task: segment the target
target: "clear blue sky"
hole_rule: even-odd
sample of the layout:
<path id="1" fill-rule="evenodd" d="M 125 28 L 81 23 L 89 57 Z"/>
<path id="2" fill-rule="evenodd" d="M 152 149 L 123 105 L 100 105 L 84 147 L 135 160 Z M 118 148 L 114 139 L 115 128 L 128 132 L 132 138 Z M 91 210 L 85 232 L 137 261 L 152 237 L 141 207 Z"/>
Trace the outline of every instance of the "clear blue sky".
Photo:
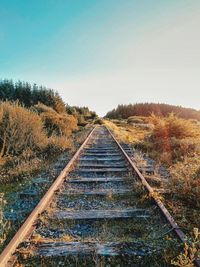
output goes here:
<path id="1" fill-rule="evenodd" d="M 130 103 L 146 101 L 171 103 L 200 109 L 199 101 L 200 97 L 200 0 L 194 0 L 48 0 L 0 0 L 0 78 L 10 78 L 23 80 L 44 85 L 58 90 L 68 104 L 74 105 L 87 106 L 103 115 L 110 109 L 121 103 Z"/>

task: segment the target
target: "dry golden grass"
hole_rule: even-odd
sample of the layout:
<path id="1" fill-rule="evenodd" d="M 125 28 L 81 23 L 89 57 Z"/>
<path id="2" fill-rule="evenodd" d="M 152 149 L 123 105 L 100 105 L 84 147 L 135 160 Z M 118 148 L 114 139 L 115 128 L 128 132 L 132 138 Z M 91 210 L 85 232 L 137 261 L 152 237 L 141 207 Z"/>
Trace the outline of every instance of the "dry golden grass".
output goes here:
<path id="1" fill-rule="evenodd" d="M 22 107 L 17 104 L 12 104 L 8 102 L 1 102 L 0 105 L 0 155 L 1 157 L 9 155 L 19 155 L 25 150 L 29 149 L 34 150 L 43 149 L 47 144 L 47 139 L 43 128 L 43 124 L 41 119 L 39 115 L 35 114 L 28 110 Z"/>
<path id="2" fill-rule="evenodd" d="M 77 120 L 74 116 L 63 113 L 59 114 L 53 109 L 40 103 L 36 105 L 35 105 L 33 109 L 37 111 L 40 115 L 45 127 L 45 129 L 49 137 L 52 136 L 70 136 L 73 131 L 78 129 L 77 126 Z"/>
<path id="3" fill-rule="evenodd" d="M 158 117 L 154 115 L 147 118 L 148 122 L 153 126 L 148 135 L 136 145 L 142 150 L 147 153 L 153 158 L 167 165 L 171 165 L 178 161 L 182 161 L 186 156 L 190 157 L 199 153 L 200 133 L 200 128 L 199 124 L 195 123 L 191 120 L 187 120 L 179 118 L 171 114 L 167 117 Z M 142 129 L 139 130 L 142 131 Z"/>
<path id="4" fill-rule="evenodd" d="M 198 228 L 194 228 L 193 230 L 192 237 L 189 241 L 188 239 L 188 243 L 185 243 L 184 246 L 183 250 L 175 259 L 171 261 L 171 263 L 173 266 L 186 267 L 195 267 L 194 261 L 196 258 L 196 257 L 200 255 L 200 247 L 199 249 L 200 241 L 200 234 Z"/>
<path id="5" fill-rule="evenodd" d="M 122 142 L 131 144 L 135 144 L 140 142 L 144 140 L 144 138 L 148 136 L 150 134 L 150 130 L 148 129 L 140 128 L 130 125 L 125 122 L 122 122 L 118 121 L 118 127 L 116 124 L 116 119 L 114 124 L 112 121 L 106 120 L 104 122 L 107 127 L 111 129 L 117 138 L 119 140 Z"/>
<path id="6" fill-rule="evenodd" d="M 187 195 L 187 203 L 194 207 L 199 207 L 200 209 L 200 154 L 197 154 L 191 157 L 185 157 L 183 161 L 175 163 L 176 164 L 171 165 L 169 169 L 171 174 L 171 177 L 170 182 L 168 185 L 174 194 L 177 194 L 177 198 L 180 198 L 185 199 Z M 199 216 L 199 223 L 200 221 L 200 214 Z"/>
<path id="7" fill-rule="evenodd" d="M 18 179 L 22 179 L 30 174 L 34 174 L 44 162 L 49 160 L 49 157 L 53 156 L 54 158 L 60 153 L 73 146 L 72 132 L 77 130 L 77 120 L 72 116 L 65 113 L 58 113 L 50 107 L 40 104 L 36 105 L 30 109 L 21 106 L 17 103 L 12 103 L 7 101 L 5 102 L 0 102 L 0 179 L 0 183 L 3 183 Z"/>
<path id="8" fill-rule="evenodd" d="M 171 164 L 177 161 L 183 160 L 185 156 L 190 156 L 193 154 L 198 153 L 200 140 L 200 125 L 192 123 L 192 121 L 179 118 L 171 114 L 167 117 L 163 118 L 157 117 L 154 115 L 150 117 L 150 121 L 154 126 L 151 136 L 149 140 L 145 140 L 144 145 L 144 149 L 146 147 L 146 151 L 154 157 L 159 157 L 160 161 L 166 164 Z"/>
<path id="9" fill-rule="evenodd" d="M 153 115 L 151 117 L 147 117 L 145 122 L 153 125 L 152 130 L 146 130 L 145 128 L 133 127 L 137 120 L 134 116 L 133 120 L 132 127 L 125 122 L 114 121 L 117 125 L 109 121 L 105 123 L 114 133 L 117 138 L 122 142 L 131 143 L 156 160 L 158 164 L 165 164 L 170 173 L 170 176 L 164 184 L 165 189 L 170 190 L 170 196 L 166 198 L 161 197 L 162 200 L 175 218 L 178 223 L 186 232 L 190 232 L 194 227 L 194 232 L 191 239 L 187 240 L 187 244 L 185 244 L 183 250 L 175 259 L 171 260 L 171 264 L 174 266 L 185 267 L 194 267 L 194 260 L 198 254 L 200 258 L 200 236 L 198 228 L 200 224 L 200 215 L 199 211 L 200 205 L 200 125 L 197 121 L 191 120 L 187 120 L 178 118 L 172 114 L 167 117 L 160 117 Z M 154 197 L 160 199 L 160 196 L 154 195 Z M 136 161 L 140 163 L 140 159 Z"/>
<path id="10" fill-rule="evenodd" d="M 131 123 L 136 124 L 140 124 L 149 123 L 149 117 L 139 116 L 130 116 L 129 118 L 128 116 L 127 123 L 129 124 L 133 124 Z"/>
<path id="11" fill-rule="evenodd" d="M 165 200 L 166 205 L 170 209 L 181 226 L 190 230 L 200 224 L 200 217 L 199 213 L 200 203 L 200 125 L 196 121 L 190 120 L 186 120 L 178 118 L 172 114 L 167 117 L 162 117 L 152 116 L 146 118 L 146 123 L 154 124 L 152 130 L 148 130 L 128 125 L 125 120 L 121 122 L 116 120 L 115 123 L 106 120 L 106 125 L 112 130 L 117 138 L 122 142 L 130 143 L 143 152 L 146 153 L 155 160 L 158 165 L 163 164 L 170 171 L 170 178 L 163 184 L 165 189 L 170 190 L 171 194 L 169 198 Z"/>

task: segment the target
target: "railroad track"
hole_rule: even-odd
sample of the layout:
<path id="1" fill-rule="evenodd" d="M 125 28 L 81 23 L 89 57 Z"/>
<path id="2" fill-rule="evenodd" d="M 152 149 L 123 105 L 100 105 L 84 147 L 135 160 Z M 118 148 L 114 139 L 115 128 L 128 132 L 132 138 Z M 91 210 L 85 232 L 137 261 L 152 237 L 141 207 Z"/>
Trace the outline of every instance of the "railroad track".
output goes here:
<path id="1" fill-rule="evenodd" d="M 122 147 L 107 128 L 103 126 L 97 126 L 91 132 L 80 148 L 58 177 L 33 211 L 0 256 L 0 266 L 120 266 L 168 266 L 165 262 L 166 253 L 170 253 L 172 244 L 174 248 L 178 243 L 177 239 L 174 243 L 168 241 L 176 235 L 183 243 L 184 235 L 160 200 L 153 195 L 153 190 L 131 160 L 127 153 L 130 148 Z M 149 196 L 146 192 L 150 193 L 154 199 L 143 196 Z"/>

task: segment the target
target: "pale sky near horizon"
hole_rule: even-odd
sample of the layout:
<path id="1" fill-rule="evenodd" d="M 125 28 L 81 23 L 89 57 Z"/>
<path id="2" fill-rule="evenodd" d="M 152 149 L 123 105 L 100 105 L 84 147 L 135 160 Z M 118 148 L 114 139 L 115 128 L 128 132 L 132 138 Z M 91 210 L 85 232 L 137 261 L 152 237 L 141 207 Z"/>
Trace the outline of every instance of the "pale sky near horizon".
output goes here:
<path id="1" fill-rule="evenodd" d="M 81 0 L 38 0 L 32 1 L 20 0 L 0 0 L 0 78 L 18 79 L 46 86 L 57 90 L 68 104 L 72 105 L 87 106 L 101 115 L 120 104 L 126 104 L 140 102 L 162 102 L 200 109 L 200 0 Z"/>

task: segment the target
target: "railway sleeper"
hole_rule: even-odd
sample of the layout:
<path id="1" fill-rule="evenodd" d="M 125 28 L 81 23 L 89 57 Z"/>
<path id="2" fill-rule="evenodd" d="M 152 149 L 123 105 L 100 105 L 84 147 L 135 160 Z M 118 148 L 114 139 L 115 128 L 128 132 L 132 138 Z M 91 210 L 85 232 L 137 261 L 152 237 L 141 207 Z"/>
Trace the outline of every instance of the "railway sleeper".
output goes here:
<path id="1" fill-rule="evenodd" d="M 108 190 L 116 190 L 125 189 L 125 190 L 133 188 L 133 185 L 130 184 L 126 181 L 124 180 L 113 183 L 111 180 L 109 183 L 109 181 L 102 183 L 96 183 L 95 181 L 91 183 L 84 183 L 86 182 L 79 183 L 75 183 L 77 184 L 65 182 L 64 187 L 63 185 L 64 190 L 74 191 L 81 190 L 85 190 L 89 191 L 96 190 L 100 190 L 102 191 L 107 189 Z"/>
<path id="2" fill-rule="evenodd" d="M 88 168 L 92 169 L 97 168 L 113 168 L 115 169 L 120 168 L 124 169 L 125 166 L 127 166 L 127 164 L 125 161 L 124 164 L 120 163 L 111 163 L 113 162 L 107 163 L 94 163 L 88 162 L 90 163 L 82 163 L 78 164 L 78 167 L 81 168 Z"/>
<path id="3" fill-rule="evenodd" d="M 109 153 L 111 152 L 103 153 L 95 153 L 87 152 L 83 152 L 82 155 L 85 156 L 100 157 L 112 157 L 117 156 L 115 157 L 120 157 L 123 155 L 119 152 L 115 152 Z"/>
<path id="4" fill-rule="evenodd" d="M 63 211 L 59 210 L 54 212 L 51 217 L 52 219 L 65 220 L 97 220 L 104 219 L 102 220 L 109 219 L 116 219 L 137 218 L 145 219 L 150 217 L 151 216 L 149 211 L 144 209 L 139 209 L 135 208 L 135 209 L 112 210 L 81 210 Z"/>
<path id="5" fill-rule="evenodd" d="M 83 157 L 78 160 L 81 162 L 92 162 L 90 161 L 94 162 L 92 161 L 97 162 L 125 162 L 124 159 L 125 158 L 119 157 L 98 157 L 93 156 L 89 157 Z"/>
<path id="6" fill-rule="evenodd" d="M 89 169 L 85 168 L 81 168 L 77 169 L 77 171 L 76 172 L 81 174 L 82 173 L 115 173 L 113 172 L 121 173 L 128 172 L 128 168 L 122 167 L 118 167 L 114 168 L 110 167 L 111 168 L 107 167 L 109 168 L 93 168 Z"/>
<path id="7" fill-rule="evenodd" d="M 66 195 L 87 195 L 100 196 L 104 196 L 121 195 L 126 195 L 127 193 L 127 196 L 133 194 L 133 190 L 131 189 L 108 189 L 100 190 L 102 189 L 96 190 L 98 189 L 88 190 L 71 190 L 67 189 L 69 190 L 64 190 L 58 193 L 62 196 Z"/>
<path id="8" fill-rule="evenodd" d="M 79 183 L 77 184 L 82 183 L 106 183 L 111 182 L 115 183 L 120 182 L 125 182 L 130 180 L 131 182 L 131 178 L 114 177 L 94 177 L 96 178 L 87 177 L 89 178 L 85 177 L 78 177 L 75 179 L 66 179 L 66 182 L 71 183 Z"/>
<path id="9" fill-rule="evenodd" d="M 44 242 L 38 244 L 34 251 L 33 255 L 36 256 L 54 257 L 74 255 L 80 256 L 81 255 L 92 255 L 108 256 L 133 255 L 142 257 L 150 255 L 156 249 L 148 246 L 143 242 L 109 242 L 105 243 L 89 242 L 52 242 L 46 243 L 44 239 Z"/>
<path id="10" fill-rule="evenodd" d="M 111 149 L 86 149 L 82 152 L 88 152 L 92 154 L 102 154 L 110 152 L 108 153 L 114 153 L 118 152 L 118 148 L 115 148 Z"/>

